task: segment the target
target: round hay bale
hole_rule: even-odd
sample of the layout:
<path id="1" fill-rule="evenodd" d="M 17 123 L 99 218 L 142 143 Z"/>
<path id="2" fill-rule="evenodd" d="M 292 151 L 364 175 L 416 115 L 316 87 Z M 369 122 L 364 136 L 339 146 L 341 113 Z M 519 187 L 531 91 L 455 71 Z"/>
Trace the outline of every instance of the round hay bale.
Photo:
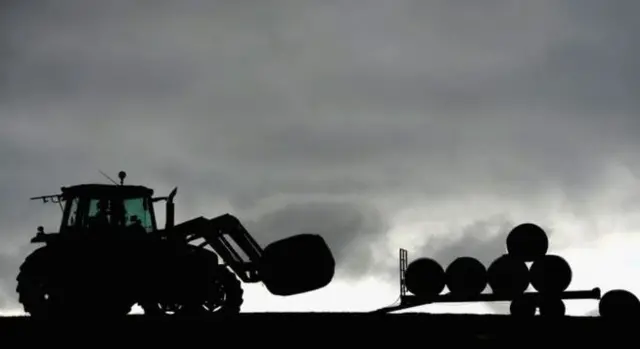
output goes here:
<path id="1" fill-rule="evenodd" d="M 271 294 L 282 296 L 286 296 L 304 293 L 322 288 L 329 284 L 333 279 L 335 271 L 335 261 L 331 250 L 322 236 L 314 234 L 299 234 L 273 242 L 264 248 L 263 255 L 259 265 L 259 271 L 262 281 Z"/>
<path id="2" fill-rule="evenodd" d="M 549 245 L 548 237 L 545 231 L 537 225 L 532 223 L 524 223 L 517 226 L 511 230 L 507 237 L 506 244 L 508 254 L 525 262 L 531 262 L 543 256 L 547 253 Z"/>
<path id="3" fill-rule="evenodd" d="M 512 316 L 523 317 L 531 317 L 535 316 L 536 309 L 537 307 L 536 303 L 532 297 L 518 297 L 511 301 L 510 308 L 510 313 Z"/>
<path id="4" fill-rule="evenodd" d="M 531 284 L 538 292 L 548 294 L 550 293 L 555 294 L 565 291 L 569 286 L 572 280 L 572 271 L 568 262 L 563 258 L 557 255 L 547 255 L 533 262 L 530 271 Z"/>
<path id="5" fill-rule="evenodd" d="M 553 297 L 543 297 L 540 301 L 539 307 L 541 316 L 550 317 L 563 317 L 566 313 L 566 307 L 563 300 L 559 298 Z"/>
<path id="6" fill-rule="evenodd" d="M 626 290 L 616 289 L 607 292 L 602 296 L 599 302 L 599 312 L 601 317 L 622 319 L 627 318 L 631 318 L 640 314 L 640 300 L 632 293 Z"/>
<path id="7" fill-rule="evenodd" d="M 514 298 L 525 292 L 529 284 L 529 270 L 525 262 L 508 254 L 504 254 L 495 260 L 488 268 L 488 282 L 494 294 L 500 295 L 505 297 Z"/>
<path id="8" fill-rule="evenodd" d="M 410 263 L 407 268 L 405 275 L 405 284 L 409 292 L 410 292 L 419 297 L 431 297 L 439 295 L 443 290 L 446 283 L 445 272 L 441 265 L 435 260 L 428 258 L 419 258 Z"/>
<path id="9" fill-rule="evenodd" d="M 470 297 L 479 295 L 486 287 L 488 283 L 487 271 L 485 267 L 478 259 L 471 257 L 459 257 L 452 262 L 446 269 L 446 284 L 449 290 L 452 294 Z"/>

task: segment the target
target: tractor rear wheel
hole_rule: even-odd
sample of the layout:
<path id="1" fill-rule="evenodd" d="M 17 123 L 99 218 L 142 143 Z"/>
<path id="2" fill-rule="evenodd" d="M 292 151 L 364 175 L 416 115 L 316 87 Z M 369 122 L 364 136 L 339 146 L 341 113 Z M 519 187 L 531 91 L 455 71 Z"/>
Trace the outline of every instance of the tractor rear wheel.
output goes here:
<path id="1" fill-rule="evenodd" d="M 17 277 L 17 292 L 24 311 L 33 317 L 48 317 L 58 312 L 55 310 L 61 310 L 62 296 L 59 288 L 54 285 L 55 278 L 53 274 L 55 262 L 50 248 L 45 246 L 35 250 L 28 256 L 20 267 Z"/>
<path id="2" fill-rule="evenodd" d="M 17 279 L 17 292 L 19 296 L 19 302 L 23 305 L 23 309 L 33 317 L 68 317 L 76 315 L 86 317 L 116 317 L 125 316 L 130 312 L 133 302 L 109 290 L 113 280 L 107 280 L 99 273 L 95 273 L 90 263 L 67 262 L 68 257 L 65 251 L 57 251 L 48 245 L 36 250 L 26 258 L 20 269 Z"/>

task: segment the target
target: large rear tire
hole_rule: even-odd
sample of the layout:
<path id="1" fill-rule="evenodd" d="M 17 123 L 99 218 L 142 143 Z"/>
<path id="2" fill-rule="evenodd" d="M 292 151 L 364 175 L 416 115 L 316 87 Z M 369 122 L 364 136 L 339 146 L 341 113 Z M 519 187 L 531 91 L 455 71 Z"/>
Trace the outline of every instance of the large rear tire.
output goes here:
<path id="1" fill-rule="evenodd" d="M 17 278 L 17 292 L 24 311 L 34 318 L 53 318 L 81 316 L 86 317 L 109 318 L 126 316 L 130 311 L 133 304 L 132 300 L 127 299 L 126 294 L 108 289 L 119 281 L 112 280 L 101 272 L 95 269 L 90 261 L 79 261 L 68 258 L 67 251 L 59 251 L 49 246 L 45 246 L 36 250 L 26 258 L 19 271 Z"/>
<path id="2" fill-rule="evenodd" d="M 52 316 L 61 310 L 62 296 L 54 284 L 55 279 L 53 275 L 55 264 L 51 250 L 48 246 L 44 246 L 35 250 L 28 256 L 20 267 L 17 277 L 17 292 L 24 311 L 31 316 L 40 318 Z"/>

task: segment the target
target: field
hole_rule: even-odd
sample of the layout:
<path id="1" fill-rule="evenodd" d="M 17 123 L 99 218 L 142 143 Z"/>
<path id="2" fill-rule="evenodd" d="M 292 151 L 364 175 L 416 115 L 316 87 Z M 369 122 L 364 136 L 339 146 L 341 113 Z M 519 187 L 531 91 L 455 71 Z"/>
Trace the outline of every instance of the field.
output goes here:
<path id="1" fill-rule="evenodd" d="M 151 318 L 140 315 L 132 316 L 113 322 L 103 320 L 77 319 L 65 322 L 58 321 L 49 323 L 35 321 L 27 317 L 9 317 L 0 319 L 0 332 L 5 343 L 15 340 L 25 344 L 29 342 L 45 340 L 48 344 L 59 342 L 72 342 L 87 337 L 101 341 L 142 341 L 148 344 L 187 340 L 197 343 L 204 341 L 214 348 L 217 341 L 230 344 L 235 343 L 250 346 L 290 346 L 299 348 L 315 346 L 338 345 L 390 345 L 385 343 L 424 347 L 451 345 L 462 342 L 481 343 L 503 342 L 519 346 L 535 343 L 550 345 L 561 342 L 574 343 L 612 343 L 619 339 L 621 344 L 629 344 L 633 337 L 633 319 L 615 322 L 597 317 L 565 317 L 557 319 L 538 317 L 530 319 L 520 319 L 509 316 L 487 315 L 460 315 L 412 313 L 380 315 L 355 313 L 245 313 L 227 318 Z"/>

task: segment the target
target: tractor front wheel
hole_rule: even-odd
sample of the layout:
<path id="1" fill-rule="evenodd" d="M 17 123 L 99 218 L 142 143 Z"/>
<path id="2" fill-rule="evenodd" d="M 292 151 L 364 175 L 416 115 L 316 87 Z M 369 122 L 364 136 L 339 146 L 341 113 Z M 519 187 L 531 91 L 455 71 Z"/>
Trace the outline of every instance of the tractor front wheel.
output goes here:
<path id="1" fill-rule="evenodd" d="M 183 297 L 188 301 L 186 302 L 161 302 L 157 307 L 147 305 L 143 307 L 145 314 L 154 315 L 161 313 L 167 315 L 200 316 L 227 314 L 236 314 L 240 312 L 244 300 L 243 298 L 244 292 L 240 282 L 234 273 L 221 265 L 207 284 L 206 289 L 196 291 L 204 297 L 192 297 L 187 294 Z M 188 302 L 194 299 L 198 299 L 198 302 Z"/>
<path id="2" fill-rule="evenodd" d="M 217 273 L 216 277 L 210 285 L 211 286 L 207 291 L 207 298 L 202 306 L 206 312 L 210 312 L 230 314 L 235 314 L 240 312 L 243 301 L 243 294 L 244 292 L 238 279 L 235 274 L 230 271 L 225 267 L 220 267 Z"/>

